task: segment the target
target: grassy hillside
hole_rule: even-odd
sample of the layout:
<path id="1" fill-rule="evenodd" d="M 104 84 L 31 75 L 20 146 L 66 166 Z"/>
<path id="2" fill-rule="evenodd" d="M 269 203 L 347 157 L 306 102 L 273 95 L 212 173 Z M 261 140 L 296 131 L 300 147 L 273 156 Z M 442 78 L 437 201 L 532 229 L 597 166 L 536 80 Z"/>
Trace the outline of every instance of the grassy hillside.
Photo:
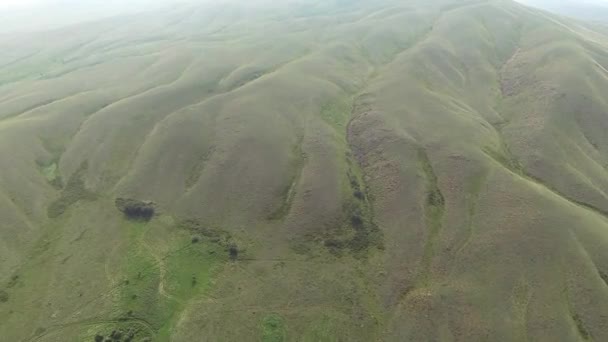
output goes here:
<path id="1" fill-rule="evenodd" d="M 129 17 L 118 17 L 45 32 L 0 36 L 0 77 L 0 309 L 0 340 L 16 341 L 366 341 L 608 341 L 608 116 L 608 104 L 603 95 L 608 89 L 608 38 L 601 31 L 509 1 L 312 0 L 271 4 L 184 5 Z"/>

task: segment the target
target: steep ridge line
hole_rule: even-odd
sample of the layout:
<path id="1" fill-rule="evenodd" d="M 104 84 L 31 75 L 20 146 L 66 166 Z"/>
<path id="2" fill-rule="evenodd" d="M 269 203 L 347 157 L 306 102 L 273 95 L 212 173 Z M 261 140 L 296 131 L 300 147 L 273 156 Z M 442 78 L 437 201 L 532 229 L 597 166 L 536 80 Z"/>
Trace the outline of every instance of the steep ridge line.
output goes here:
<path id="1" fill-rule="evenodd" d="M 432 260 L 435 252 L 438 237 L 443 227 L 443 219 L 445 212 L 445 200 L 441 191 L 438 185 L 438 180 L 426 151 L 423 147 L 418 147 L 418 162 L 419 166 L 423 172 L 423 176 L 425 179 L 425 183 L 426 192 L 423 206 L 424 208 L 425 220 L 427 231 L 427 238 L 424 247 L 422 259 L 420 263 L 421 268 L 418 272 L 416 279 L 417 287 L 425 287 L 429 285 L 429 279 L 431 271 Z"/>
<path id="2" fill-rule="evenodd" d="M 180 81 L 184 76 L 188 70 L 192 67 L 193 62 L 190 59 L 190 63 L 184 69 L 177 78 L 168 83 L 152 87 L 147 89 L 142 92 L 128 96 L 112 103 L 89 115 L 81 124 L 70 140 L 70 142 L 82 132 L 82 128 L 86 126 L 90 120 L 99 115 L 103 111 L 110 107 L 116 106 L 120 103 L 131 100 L 138 97 L 143 96 L 148 93 L 157 90 L 168 88 Z M 128 169 L 130 169 L 135 160 L 133 157 L 130 161 L 130 165 Z M 186 105 L 175 110 L 180 110 L 189 106 L 190 105 Z M 124 176 L 116 182 L 115 185 L 119 183 Z M 136 151 L 136 155 L 139 151 L 140 145 Z M 172 112 L 165 114 L 169 116 Z"/>
<path id="3" fill-rule="evenodd" d="M 274 211 L 268 216 L 268 220 L 282 220 L 288 216 L 291 211 L 291 208 L 294 200 L 297 193 L 297 189 L 301 179 L 303 171 L 308 161 L 308 155 L 303 150 L 303 141 L 306 134 L 306 128 L 304 128 L 304 132 L 300 136 L 293 151 L 297 155 L 293 157 L 295 159 L 293 167 L 296 169 L 292 178 L 291 183 L 287 191 L 283 196 L 283 203 Z"/>
<path id="4" fill-rule="evenodd" d="M 605 290 L 608 291 L 608 282 L 607 275 L 602 272 L 599 268 L 589 252 L 585 246 L 581 242 L 576 231 L 569 229 L 570 234 L 581 251 L 585 256 L 588 261 L 593 267 L 596 272 L 596 274 L 600 281 L 602 281 L 605 286 Z"/>
<path id="5" fill-rule="evenodd" d="M 551 192 L 573 204 L 587 209 L 593 211 L 608 220 L 608 211 L 604 211 L 588 203 L 571 198 L 552 187 L 546 184 L 540 179 L 526 172 L 524 167 L 516 159 L 510 152 L 509 146 L 504 139 L 502 132 L 502 128 L 506 125 L 508 125 L 508 120 L 498 125 L 492 125 L 495 129 L 495 130 L 503 149 L 501 152 L 508 155 L 503 156 L 508 159 L 510 165 L 505 164 L 505 161 L 498 160 L 496 156 L 484 150 L 484 154 L 508 169 L 512 172 L 537 184 L 541 185 Z M 506 98 L 510 94 L 506 94 L 503 86 L 505 69 L 514 61 L 521 52 L 521 48 L 518 47 L 513 55 L 501 68 L 498 73 L 501 92 L 501 98 Z"/>
<path id="6" fill-rule="evenodd" d="M 545 184 L 539 179 L 527 174 L 523 170 L 521 173 L 513 170 L 510 165 L 505 165 L 503 161 L 499 160 L 494 156 L 490 153 L 483 151 L 483 155 L 484 154 L 495 163 L 499 165 L 506 170 L 516 176 L 526 181 L 542 188 L 553 195 L 561 200 L 565 201 L 569 204 L 575 206 L 584 210 L 592 213 L 598 216 L 608 223 L 608 213 L 601 210 L 593 206 L 586 203 L 574 200 Z"/>
<path id="7" fill-rule="evenodd" d="M 7 114 L 7 115 L 0 117 L 0 121 L 10 120 L 11 119 L 15 119 L 22 115 L 26 114 L 33 111 L 37 109 L 43 108 L 45 107 L 61 101 L 64 99 L 70 98 L 70 97 L 79 95 L 80 94 L 88 92 L 86 91 L 84 92 L 78 92 L 74 94 L 68 96 L 68 97 L 60 99 L 52 99 L 43 101 L 20 112 Z M 1 106 L 3 104 L 1 103 L 0 103 Z"/>
<path id="8" fill-rule="evenodd" d="M 488 175 L 488 171 L 483 171 L 483 175 L 480 175 L 479 178 L 473 186 L 469 193 L 472 197 L 467 199 L 468 205 L 468 209 L 466 221 L 466 237 L 460 245 L 456 250 L 455 256 L 458 257 L 468 246 L 472 240 L 475 232 L 475 227 L 474 223 L 476 215 L 477 210 L 477 206 L 480 196 L 481 188 L 487 181 Z"/>
<path id="9" fill-rule="evenodd" d="M 138 147 L 133 158 L 131 160 L 128 170 L 115 184 L 112 189 L 113 193 L 120 187 L 121 183 L 132 174 L 133 166 L 137 160 L 142 147 L 146 144 L 150 137 L 154 135 L 162 125 L 174 116 L 179 115 L 188 110 L 202 105 L 216 98 L 228 95 L 261 79 L 277 72 L 285 66 L 308 56 L 310 54 L 306 54 L 283 64 L 281 64 L 279 68 L 271 70 L 263 75 L 238 86 L 223 92 L 215 93 L 201 99 L 200 101 L 193 103 L 187 105 L 169 113 L 155 123 L 151 130 L 144 137 Z M 189 187 L 181 197 L 185 197 L 194 187 L 194 185 Z"/>
<path id="10" fill-rule="evenodd" d="M 571 323 L 576 330 L 581 340 L 585 341 L 589 340 L 591 336 L 586 328 L 584 323 L 574 308 L 570 293 L 570 288 L 568 280 L 565 275 L 567 273 L 563 273 L 564 275 L 562 276 L 563 288 L 562 293 L 564 297 L 563 299 L 565 302 L 566 308 L 568 311 L 568 315 Z M 561 268 L 563 269 L 563 265 Z"/>

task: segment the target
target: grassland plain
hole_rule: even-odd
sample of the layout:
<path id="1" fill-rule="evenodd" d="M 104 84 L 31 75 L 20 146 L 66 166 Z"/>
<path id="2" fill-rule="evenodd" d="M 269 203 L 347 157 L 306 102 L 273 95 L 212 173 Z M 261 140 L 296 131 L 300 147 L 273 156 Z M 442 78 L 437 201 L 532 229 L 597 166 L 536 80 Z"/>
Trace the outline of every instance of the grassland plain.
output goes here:
<path id="1" fill-rule="evenodd" d="M 584 25 L 506 0 L 287 1 L 279 7 L 261 4 L 184 5 L 133 16 L 122 16 L 44 32 L 0 35 L 0 76 L 0 341 L 92 341 L 109 339 L 135 341 L 608 341 L 608 101 L 608 38 L 591 24 Z M 129 218 L 115 206 L 117 198 L 152 202 L 156 213 L 151 220 Z"/>

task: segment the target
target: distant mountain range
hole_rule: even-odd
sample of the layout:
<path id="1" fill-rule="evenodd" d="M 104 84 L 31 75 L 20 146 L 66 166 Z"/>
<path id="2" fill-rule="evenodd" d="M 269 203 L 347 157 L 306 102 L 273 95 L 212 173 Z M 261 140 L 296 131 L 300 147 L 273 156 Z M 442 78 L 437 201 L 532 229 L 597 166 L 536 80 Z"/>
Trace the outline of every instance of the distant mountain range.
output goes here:
<path id="1" fill-rule="evenodd" d="M 573 0 L 519 0 L 519 2 L 529 6 L 537 7 L 543 9 L 559 14 L 586 20 L 601 21 L 608 21 L 608 1 L 592 0 L 583 0 L 579 1 Z"/>

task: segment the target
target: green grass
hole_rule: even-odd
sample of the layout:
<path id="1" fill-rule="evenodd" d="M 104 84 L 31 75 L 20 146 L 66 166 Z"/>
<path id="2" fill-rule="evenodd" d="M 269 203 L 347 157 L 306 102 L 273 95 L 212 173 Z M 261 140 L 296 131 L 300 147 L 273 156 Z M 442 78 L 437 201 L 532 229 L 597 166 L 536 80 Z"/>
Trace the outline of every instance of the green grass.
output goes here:
<path id="1" fill-rule="evenodd" d="M 70 178 L 60 193 L 60 197 L 50 204 L 47 210 L 48 216 L 51 218 L 56 218 L 63 214 L 72 205 L 82 200 L 94 200 L 96 195 L 87 189 L 83 177 L 88 167 L 86 162 L 81 165 L 81 166 Z M 54 177 L 53 181 L 57 179 Z"/>
<path id="2" fill-rule="evenodd" d="M 336 322 L 330 315 L 324 314 L 319 317 L 311 324 L 311 328 L 305 333 L 302 339 L 304 341 L 315 341 L 332 342 L 339 341 L 340 337 L 336 330 L 338 325 L 339 327 L 339 322 Z"/>
<path id="3" fill-rule="evenodd" d="M 182 238 L 176 239 L 173 243 L 162 247 L 167 253 L 158 252 L 146 239 L 150 229 L 146 223 L 130 223 L 125 225 L 125 229 L 129 230 L 130 237 L 129 250 L 124 263 L 125 267 L 120 294 L 120 304 L 118 310 L 124 312 L 121 316 L 128 320 L 132 318 L 146 322 L 152 328 L 153 338 L 160 340 L 169 340 L 179 316 L 190 300 L 198 297 L 208 290 L 212 279 L 219 265 L 228 260 L 227 252 L 221 244 L 209 242 L 204 240 L 194 243 L 186 231 L 181 232 Z"/>
<path id="4" fill-rule="evenodd" d="M 286 341 L 286 330 L 285 323 L 281 316 L 276 314 L 271 314 L 263 318 L 262 325 L 262 332 L 263 330 L 262 339 L 263 342 L 281 342 Z"/>
<path id="5" fill-rule="evenodd" d="M 61 176 L 59 175 L 57 162 L 53 161 L 49 163 L 39 163 L 40 170 L 43 174 L 46 179 L 51 185 L 57 189 L 62 189 L 64 185 Z"/>
<path id="6" fill-rule="evenodd" d="M 430 268 L 432 260 L 436 254 L 437 240 L 443 226 L 443 219 L 445 212 L 445 199 L 437 183 L 437 176 L 424 148 L 419 147 L 417 151 L 419 167 L 425 180 L 426 192 L 424 207 L 427 231 L 424 252 L 418 278 L 419 286 L 425 287 L 429 285 Z"/>
<path id="7" fill-rule="evenodd" d="M 335 102 L 329 102 L 325 104 L 321 107 L 321 111 L 320 115 L 322 119 L 334 128 L 336 132 L 340 137 L 344 137 L 346 133 L 346 127 L 351 116 L 351 107 L 349 101 L 339 101 Z"/>
<path id="8" fill-rule="evenodd" d="M 296 193 L 296 186 L 300 179 L 302 170 L 306 161 L 306 155 L 302 152 L 301 140 L 292 148 L 292 152 L 290 158 L 290 172 L 292 173 L 293 177 L 289 179 L 287 184 L 282 188 L 281 194 L 282 202 L 279 207 L 268 216 L 268 220 L 277 220 L 285 218 L 292 206 Z"/>

